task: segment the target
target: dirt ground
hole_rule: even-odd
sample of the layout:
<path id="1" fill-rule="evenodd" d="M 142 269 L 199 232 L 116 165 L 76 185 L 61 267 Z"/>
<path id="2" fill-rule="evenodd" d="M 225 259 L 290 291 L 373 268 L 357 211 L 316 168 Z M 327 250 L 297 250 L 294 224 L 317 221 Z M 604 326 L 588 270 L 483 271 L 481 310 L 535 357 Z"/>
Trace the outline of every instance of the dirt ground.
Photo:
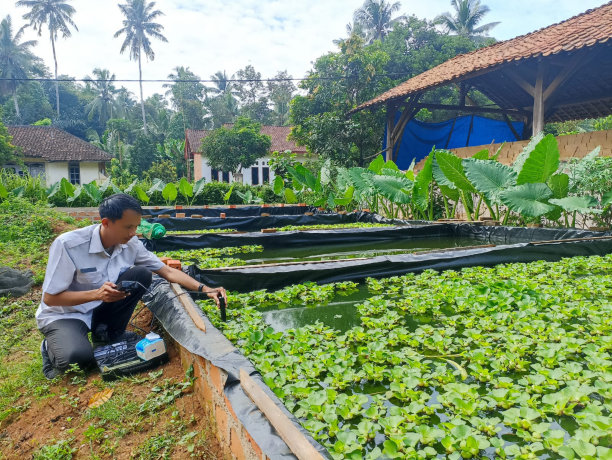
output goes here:
<path id="1" fill-rule="evenodd" d="M 210 420 L 203 415 L 204 411 L 188 384 L 180 385 L 189 381 L 176 350 L 169 346 L 170 361 L 159 369 L 113 382 L 103 382 L 99 373 L 69 375 L 47 383 L 43 378 L 37 385 L 24 381 L 23 390 L 12 404 L 18 409 L 0 421 L 0 459 L 50 458 L 71 458 L 58 456 L 45 456 L 41 454 L 45 448 L 63 440 L 74 450 L 73 459 L 133 459 L 187 459 L 191 458 L 222 459 L 221 450 L 211 430 Z M 2 366 L 17 365 L 20 361 L 33 360 L 40 362 L 38 350 L 22 349 L 16 345 L 14 352 L 2 359 Z M 114 390 L 110 400 L 97 409 L 88 409 L 88 403 L 93 395 L 107 388 Z M 144 311 L 136 319 L 136 325 L 148 330 L 152 318 L 150 312 Z M 147 401 L 155 404 L 155 411 L 143 409 Z M 38 334 L 32 321 L 32 334 Z M 40 296 L 39 290 L 28 297 Z"/>

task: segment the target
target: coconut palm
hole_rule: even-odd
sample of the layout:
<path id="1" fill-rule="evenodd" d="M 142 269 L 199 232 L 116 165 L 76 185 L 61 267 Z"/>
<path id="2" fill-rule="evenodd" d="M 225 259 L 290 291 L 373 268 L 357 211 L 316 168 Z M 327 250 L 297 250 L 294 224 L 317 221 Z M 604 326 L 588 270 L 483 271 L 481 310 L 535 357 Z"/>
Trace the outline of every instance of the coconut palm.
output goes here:
<path id="1" fill-rule="evenodd" d="M 52 47 L 55 69 L 56 112 L 59 119 L 60 113 L 58 74 L 58 67 L 55 43 L 58 37 L 60 31 L 65 39 L 71 36 L 70 25 L 78 32 L 78 28 L 71 17 L 76 11 L 68 2 L 70 0 L 18 0 L 15 5 L 30 8 L 29 12 L 23 15 L 23 18 L 29 21 L 29 25 L 38 32 L 39 36 L 42 34 L 42 26 L 46 24 L 49 32 Z"/>
<path id="2" fill-rule="evenodd" d="M 395 24 L 406 19 L 404 15 L 393 18 L 393 16 L 401 7 L 400 2 L 391 3 L 385 0 L 365 0 L 363 6 L 354 12 L 354 24 L 351 28 L 351 35 L 354 29 L 364 31 L 367 43 L 371 43 L 378 39 L 383 40 L 389 33 Z"/>
<path id="3" fill-rule="evenodd" d="M 434 22 L 441 25 L 450 33 L 467 37 L 473 40 L 482 40 L 482 37 L 487 35 L 490 30 L 500 23 L 494 22 L 478 26 L 486 14 L 490 11 L 489 7 L 485 5 L 481 5 L 480 0 L 451 0 L 451 4 L 455 10 L 454 14 L 447 12 L 442 14 L 435 18 Z"/>
<path id="4" fill-rule="evenodd" d="M 159 10 L 154 10 L 155 2 L 151 2 L 147 3 L 146 0 L 127 0 L 126 4 L 118 5 L 125 18 L 123 21 L 123 27 L 114 34 L 115 38 L 125 34 L 125 38 L 120 51 L 122 53 L 129 48 L 130 52 L 130 59 L 138 61 L 141 107 L 144 133 L 147 134 L 147 129 L 142 84 L 142 72 L 141 58 L 143 51 L 148 60 L 154 60 L 155 55 L 151 45 L 150 37 L 156 38 L 164 42 L 167 42 L 166 36 L 162 35 L 163 26 L 152 21 L 164 14 Z"/>
<path id="5" fill-rule="evenodd" d="M 12 21 L 10 15 L 0 22 L 0 79 L 0 92 L 12 94 L 16 115 L 19 120 L 21 116 L 17 96 L 17 89 L 21 82 L 29 76 L 32 72 L 36 70 L 36 64 L 40 64 L 40 60 L 29 49 L 38 43 L 34 40 L 20 43 L 24 29 L 20 29 L 13 37 Z"/>
<path id="6" fill-rule="evenodd" d="M 115 74 L 111 74 L 109 70 L 97 68 L 93 70 L 94 79 L 88 76 L 85 79 L 89 90 L 94 94 L 94 98 L 88 103 L 85 109 L 90 120 L 95 116 L 98 120 L 100 126 L 104 128 L 108 119 L 113 118 L 113 112 L 117 107 L 115 99 L 117 91 L 113 83 L 115 79 Z"/>

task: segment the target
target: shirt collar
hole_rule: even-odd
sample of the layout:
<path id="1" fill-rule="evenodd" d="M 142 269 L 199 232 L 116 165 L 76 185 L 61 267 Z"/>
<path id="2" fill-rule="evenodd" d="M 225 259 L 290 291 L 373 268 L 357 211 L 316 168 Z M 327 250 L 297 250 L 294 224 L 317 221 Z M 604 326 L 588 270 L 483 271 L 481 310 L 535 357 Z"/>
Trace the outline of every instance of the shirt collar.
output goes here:
<path id="1" fill-rule="evenodd" d="M 101 224 L 99 224 L 94 227 L 91 239 L 89 249 L 89 253 L 106 253 L 105 248 L 104 248 L 101 240 L 100 233 Z M 119 253 L 129 245 L 125 244 L 117 244 L 113 252 L 113 256 L 115 253 Z"/>

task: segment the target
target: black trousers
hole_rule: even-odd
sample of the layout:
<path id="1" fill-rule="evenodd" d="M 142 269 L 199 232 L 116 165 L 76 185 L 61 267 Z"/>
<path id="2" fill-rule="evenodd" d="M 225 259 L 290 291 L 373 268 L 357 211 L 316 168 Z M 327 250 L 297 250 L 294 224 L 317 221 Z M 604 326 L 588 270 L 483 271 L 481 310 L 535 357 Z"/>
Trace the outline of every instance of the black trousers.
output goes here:
<path id="1" fill-rule="evenodd" d="M 78 319 L 68 318 L 54 321 L 41 329 L 47 341 L 47 351 L 52 364 L 61 371 L 67 370 L 71 364 L 78 364 L 83 370 L 95 364 L 92 346 L 87 335 L 90 330 L 84 322 Z M 91 331 L 95 340 L 111 343 L 124 332 L 134 311 L 135 307 L 146 291 L 143 287 L 139 286 L 138 290 L 134 292 L 124 299 L 116 302 L 103 303 L 94 309 L 92 318 Z M 118 280 L 137 281 L 148 289 L 152 280 L 152 272 L 142 267 L 132 267 L 119 276 Z"/>

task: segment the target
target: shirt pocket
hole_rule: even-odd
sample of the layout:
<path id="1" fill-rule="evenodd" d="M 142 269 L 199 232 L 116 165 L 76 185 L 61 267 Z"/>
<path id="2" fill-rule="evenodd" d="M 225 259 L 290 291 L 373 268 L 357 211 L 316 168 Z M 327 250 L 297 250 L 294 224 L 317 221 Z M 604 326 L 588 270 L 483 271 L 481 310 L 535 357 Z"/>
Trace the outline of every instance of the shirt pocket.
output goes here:
<path id="1" fill-rule="evenodd" d="M 76 273 L 76 283 L 81 290 L 90 290 L 99 288 L 106 281 L 104 276 L 101 272 L 97 271 L 91 271 L 87 269 L 79 269 Z"/>

